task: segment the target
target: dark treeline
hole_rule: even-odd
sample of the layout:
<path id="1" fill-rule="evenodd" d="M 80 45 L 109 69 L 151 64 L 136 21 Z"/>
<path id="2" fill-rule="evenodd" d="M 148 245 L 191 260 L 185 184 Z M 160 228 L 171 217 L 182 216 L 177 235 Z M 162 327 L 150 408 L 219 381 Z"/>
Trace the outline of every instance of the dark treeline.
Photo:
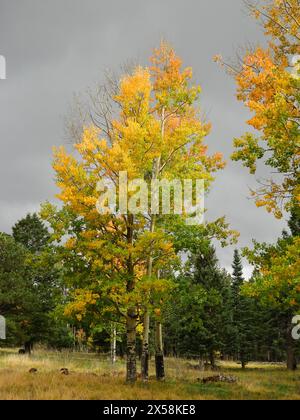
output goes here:
<path id="1" fill-rule="evenodd" d="M 173 294 L 165 309 L 165 320 L 166 330 L 165 334 L 166 346 L 166 352 L 176 356 L 196 358 L 209 363 L 214 367 L 216 357 L 225 360 L 236 360 L 244 369 L 249 361 L 276 362 L 283 362 L 286 358 L 286 315 L 265 306 L 254 299 L 243 296 L 241 292 L 244 282 L 242 271 L 242 264 L 239 252 L 235 250 L 232 276 L 219 268 L 213 247 L 209 246 L 193 258 L 193 268 L 184 275 L 177 278 L 178 288 Z"/>
<path id="2" fill-rule="evenodd" d="M 0 314 L 6 318 L 7 328 L 7 339 L 4 345 L 11 346 L 23 346 L 25 351 L 30 353 L 34 344 L 40 342 L 55 348 L 69 347 L 72 343 L 72 336 L 66 325 L 66 321 L 56 313 L 64 299 L 64 289 L 61 268 L 57 262 L 57 256 L 54 248 L 48 244 L 49 234 L 47 229 L 37 215 L 28 215 L 14 226 L 12 236 L 0 232 Z"/>

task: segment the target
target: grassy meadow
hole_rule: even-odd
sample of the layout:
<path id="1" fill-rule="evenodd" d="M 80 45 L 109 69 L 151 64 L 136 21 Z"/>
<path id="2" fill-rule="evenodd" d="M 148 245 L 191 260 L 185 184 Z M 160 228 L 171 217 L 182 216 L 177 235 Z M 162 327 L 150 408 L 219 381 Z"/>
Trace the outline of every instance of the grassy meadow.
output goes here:
<path id="1" fill-rule="evenodd" d="M 96 354 L 66 353 L 47 352 L 40 350 L 36 351 L 30 356 L 18 355 L 16 350 L 0 349 L 0 400 L 74 400 L 110 400 L 114 399 L 129 400 L 174 400 L 178 399 L 189 400 L 229 400 L 233 399 L 244 400 L 276 400 L 281 399 L 285 400 L 300 399 L 300 372 L 288 372 L 282 364 L 250 364 L 244 372 L 238 364 L 226 362 L 220 363 L 222 373 L 237 377 L 237 384 L 220 383 L 203 384 L 198 380 L 208 376 L 215 375 L 210 372 L 202 372 L 193 367 L 194 362 L 169 358 L 166 362 L 167 380 L 163 383 L 158 383 L 154 378 L 154 365 L 151 361 L 151 379 L 147 385 L 140 381 L 134 386 L 126 385 L 125 380 L 125 361 L 119 361 L 112 367 L 109 361 Z M 65 376 L 60 373 L 60 368 L 69 368 L 69 375 Z M 30 368 L 38 369 L 36 374 L 29 373 Z"/>

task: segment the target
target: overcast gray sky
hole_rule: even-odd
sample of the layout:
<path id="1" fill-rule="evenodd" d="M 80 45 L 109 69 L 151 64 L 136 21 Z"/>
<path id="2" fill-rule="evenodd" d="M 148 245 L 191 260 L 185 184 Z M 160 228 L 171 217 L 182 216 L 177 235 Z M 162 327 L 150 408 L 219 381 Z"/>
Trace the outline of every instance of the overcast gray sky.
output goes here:
<path id="1" fill-rule="evenodd" d="M 227 159 L 232 151 L 232 139 L 247 130 L 246 122 L 248 115 L 242 104 L 236 101 L 234 83 L 212 60 L 213 56 L 219 53 L 226 57 L 232 56 L 238 47 L 249 42 L 254 44 L 265 41 L 260 29 L 245 11 L 242 0 L 39 0 L 0 0 L 0 54 L 5 56 L 7 63 L 7 80 L 0 80 L 0 231 L 10 232 L 11 226 L 28 212 L 38 211 L 40 203 L 46 200 L 53 200 L 56 192 L 51 165 L 52 146 L 65 143 L 63 124 L 73 93 L 81 92 L 98 81 L 103 80 L 103 73 L 106 68 L 118 69 L 120 64 L 129 59 L 137 59 L 145 65 L 153 48 L 164 38 L 171 42 L 187 66 L 193 66 L 195 79 L 203 86 L 202 105 L 214 127 L 208 140 L 210 151 L 222 151 Z M 239 247 L 251 244 L 252 238 L 269 242 L 276 240 L 285 225 L 285 221 L 277 221 L 262 209 L 256 209 L 254 203 L 248 199 L 248 186 L 255 186 L 255 181 L 240 164 L 229 161 L 226 169 L 219 174 L 207 202 L 209 220 L 226 215 L 232 227 L 242 233 Z M 233 248 L 217 249 L 222 267 L 230 268 Z M 245 273 L 249 274 L 249 267 L 245 267 Z"/>

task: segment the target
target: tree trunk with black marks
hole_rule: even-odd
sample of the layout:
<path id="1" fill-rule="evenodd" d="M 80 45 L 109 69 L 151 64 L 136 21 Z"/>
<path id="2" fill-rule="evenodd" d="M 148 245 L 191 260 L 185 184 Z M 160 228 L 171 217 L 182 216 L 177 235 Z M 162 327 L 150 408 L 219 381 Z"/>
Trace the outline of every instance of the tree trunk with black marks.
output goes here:
<path id="1" fill-rule="evenodd" d="M 111 328 L 111 363 L 114 365 L 116 362 L 116 355 L 117 347 L 116 349 L 117 341 L 117 332 L 115 323 L 112 323 Z"/>
<path id="2" fill-rule="evenodd" d="M 126 381 L 129 383 L 135 383 L 137 379 L 136 356 L 136 313 L 135 309 L 129 309 L 127 313 L 127 370 Z"/>
<path id="3" fill-rule="evenodd" d="M 143 342 L 142 346 L 141 365 L 141 372 L 142 380 L 144 381 L 148 381 L 149 377 L 149 337 L 150 323 L 150 319 L 148 311 L 146 311 L 144 315 L 143 326 L 144 330 L 143 331 Z"/>
<path id="4" fill-rule="evenodd" d="M 141 376 L 143 381 L 148 381 L 149 377 L 149 342 L 150 322 L 150 318 L 148 309 L 146 308 L 143 321 L 143 339 L 141 361 Z M 153 164 L 152 175 L 152 179 L 153 181 L 157 180 L 159 176 L 161 159 L 160 157 L 155 159 Z M 147 264 L 147 277 L 151 278 L 153 271 L 153 262 L 152 249 L 150 248 L 149 252 L 149 256 Z M 156 225 L 156 215 L 152 213 L 151 218 L 150 229 L 150 233 L 154 233 Z M 162 135 L 164 129 L 162 127 Z"/>
<path id="5" fill-rule="evenodd" d="M 127 310 L 126 323 L 127 345 L 127 370 L 126 379 L 128 383 L 135 383 L 137 379 L 136 356 L 136 337 L 137 315 L 137 311 L 135 307 L 132 307 Z M 127 292 L 129 293 L 133 291 L 135 287 L 134 272 L 134 266 L 132 260 L 132 256 L 130 255 L 127 262 L 127 266 L 129 278 L 127 284 Z M 133 215 L 128 215 L 127 240 L 128 244 L 133 245 L 133 231 L 134 219 Z"/>
<path id="6" fill-rule="evenodd" d="M 163 350 L 162 325 L 158 320 L 156 323 L 156 350 L 155 357 L 156 373 L 156 377 L 158 381 L 163 381 L 165 378 L 164 357 Z"/>

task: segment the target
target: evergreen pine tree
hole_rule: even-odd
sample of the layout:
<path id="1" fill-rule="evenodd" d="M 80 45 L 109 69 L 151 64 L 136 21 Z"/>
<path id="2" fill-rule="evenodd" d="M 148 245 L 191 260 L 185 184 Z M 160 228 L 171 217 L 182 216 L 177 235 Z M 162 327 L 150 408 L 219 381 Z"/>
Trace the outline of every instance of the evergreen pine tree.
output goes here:
<path id="1" fill-rule="evenodd" d="M 199 338 L 199 343 L 202 348 L 202 353 L 207 353 L 212 368 L 215 368 L 215 356 L 216 352 L 224 353 L 228 336 L 228 327 L 231 319 L 230 296 L 230 281 L 226 272 L 221 270 L 218 265 L 218 261 L 214 247 L 210 244 L 203 248 L 195 258 L 193 283 L 201 287 L 205 297 L 203 307 L 202 320 L 202 330 Z"/>
<path id="2" fill-rule="evenodd" d="M 57 304 L 63 299 L 60 273 L 57 262 L 56 248 L 49 244 L 50 235 L 48 230 L 36 213 L 29 214 L 14 225 L 12 229 L 13 234 L 12 239 L 17 245 L 25 250 L 27 255 L 26 262 L 27 273 L 26 278 L 33 293 L 35 303 L 30 305 L 30 312 L 27 316 L 30 322 L 27 322 L 26 333 L 24 341 L 25 350 L 30 353 L 34 343 L 38 341 L 46 342 L 53 338 L 57 330 L 57 324 L 53 319 L 53 312 Z"/>
<path id="3" fill-rule="evenodd" d="M 242 261 L 238 250 L 236 249 L 234 252 L 234 257 L 232 267 L 233 271 L 232 276 L 232 280 L 233 296 L 235 300 L 235 304 L 237 303 L 238 295 L 239 297 L 241 287 L 244 281 L 243 276 L 243 272 Z"/>
<path id="4" fill-rule="evenodd" d="M 13 236 L 16 242 L 21 244 L 31 252 L 34 253 L 40 252 L 46 245 L 49 239 L 49 233 L 47 229 L 36 213 L 32 214 L 27 214 L 27 216 L 16 223 L 12 228 Z"/>
<path id="5" fill-rule="evenodd" d="M 240 254 L 238 250 L 234 250 L 234 257 L 232 266 L 233 270 L 232 279 L 232 306 L 233 304 L 232 313 L 233 333 L 232 348 L 234 357 L 239 360 L 243 368 L 245 368 L 250 359 L 253 354 L 255 341 L 254 338 L 254 321 L 253 304 L 255 303 L 241 294 L 241 289 L 244 283 L 242 262 Z"/>

